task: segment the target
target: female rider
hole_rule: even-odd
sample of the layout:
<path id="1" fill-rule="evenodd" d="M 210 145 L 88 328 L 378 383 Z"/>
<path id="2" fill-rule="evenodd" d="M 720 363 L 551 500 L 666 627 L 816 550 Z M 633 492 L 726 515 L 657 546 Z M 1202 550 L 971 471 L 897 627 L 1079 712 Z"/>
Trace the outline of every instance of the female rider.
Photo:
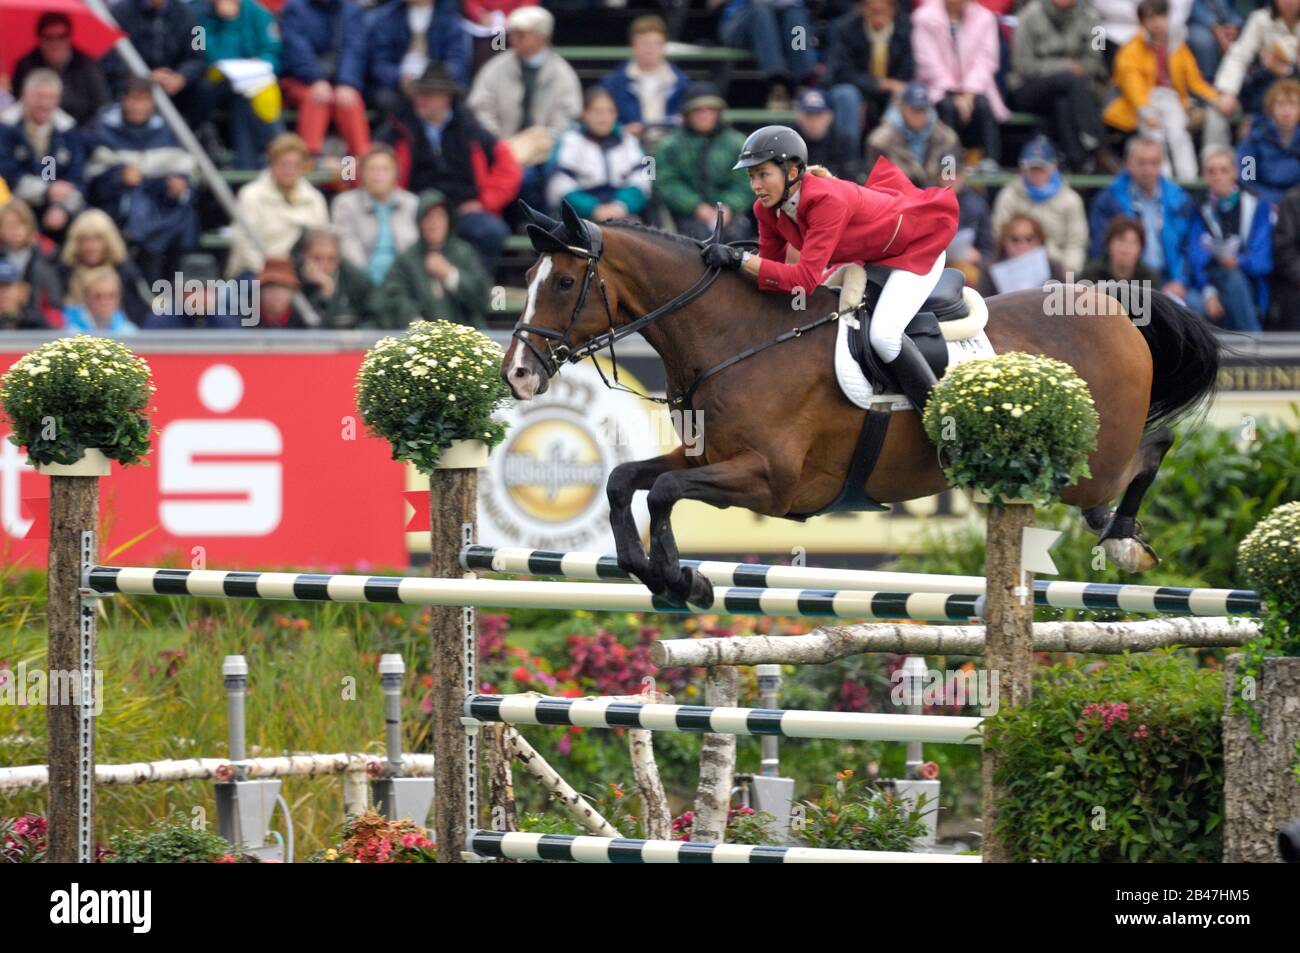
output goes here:
<path id="1" fill-rule="evenodd" d="M 936 286 L 945 266 L 945 252 L 958 230 L 958 202 L 951 188 L 918 189 L 888 159 L 878 158 L 865 186 L 833 177 L 821 166 L 808 167 L 808 148 L 797 132 L 785 126 L 766 126 L 748 137 L 734 169 L 747 169 L 756 199 L 753 210 L 759 227 L 758 254 L 721 244 L 706 245 L 702 255 L 709 266 L 738 269 L 756 277 L 761 291 L 811 291 L 824 280 L 832 263 L 860 262 L 892 267 L 870 321 L 870 338 L 873 348 L 919 413 L 937 379 L 913 341 L 902 333 Z M 788 246 L 800 251 L 798 263 L 785 264 Z"/>

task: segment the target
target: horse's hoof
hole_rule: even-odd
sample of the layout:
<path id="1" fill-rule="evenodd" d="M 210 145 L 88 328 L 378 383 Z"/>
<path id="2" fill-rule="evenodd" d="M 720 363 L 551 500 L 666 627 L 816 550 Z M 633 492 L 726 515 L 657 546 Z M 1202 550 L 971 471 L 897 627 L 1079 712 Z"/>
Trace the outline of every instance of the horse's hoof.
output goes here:
<path id="1" fill-rule="evenodd" d="M 1159 565 L 1160 559 L 1151 547 L 1138 537 L 1112 538 L 1101 541 L 1107 558 L 1125 572 L 1140 573 L 1148 571 Z"/>
<path id="2" fill-rule="evenodd" d="M 682 571 L 682 578 L 683 588 L 686 593 L 685 602 L 694 607 L 707 609 L 713 607 L 714 601 L 713 582 L 693 567 L 684 567 Z"/>

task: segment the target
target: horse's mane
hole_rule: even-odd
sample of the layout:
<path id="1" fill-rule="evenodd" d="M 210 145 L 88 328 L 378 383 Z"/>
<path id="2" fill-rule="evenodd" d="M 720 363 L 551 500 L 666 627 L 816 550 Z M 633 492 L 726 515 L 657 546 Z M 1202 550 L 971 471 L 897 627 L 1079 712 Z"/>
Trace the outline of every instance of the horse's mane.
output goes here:
<path id="1" fill-rule="evenodd" d="M 613 227 L 621 229 L 635 230 L 660 240 L 664 243 L 668 243 L 692 247 L 698 250 L 702 244 L 697 240 L 688 236 L 666 231 L 635 219 L 614 219 L 600 223 L 601 227 Z"/>

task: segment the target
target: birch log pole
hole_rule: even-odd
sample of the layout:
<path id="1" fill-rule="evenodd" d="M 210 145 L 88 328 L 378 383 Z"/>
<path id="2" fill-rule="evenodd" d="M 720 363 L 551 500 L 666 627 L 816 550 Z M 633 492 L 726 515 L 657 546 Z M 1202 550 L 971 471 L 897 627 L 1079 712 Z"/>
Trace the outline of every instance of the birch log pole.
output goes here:
<path id="1" fill-rule="evenodd" d="M 658 840 L 671 840 L 672 828 L 672 815 L 654 756 L 653 731 L 642 729 L 629 729 L 629 745 L 634 781 L 637 786 L 641 801 L 642 821 L 645 839 Z M 640 702 L 648 704 L 671 701 L 671 696 L 653 691 L 648 691 L 636 697 Z"/>
<path id="2" fill-rule="evenodd" d="M 439 863 L 459 863 L 467 847 L 469 798 L 468 785 L 477 783 L 470 760 L 465 730 L 461 722 L 464 698 L 475 686 L 468 685 L 467 642 L 472 642 L 472 622 L 466 623 L 466 614 L 474 611 L 456 606 L 430 606 L 431 658 L 432 736 L 435 765 L 435 827 Z M 476 520 L 477 470 L 471 467 L 436 469 L 430 474 L 430 576 L 454 579 L 462 574 L 458 558 L 467 530 L 472 535 Z"/>
<path id="3" fill-rule="evenodd" d="M 823 627 L 803 636 L 758 636 L 667 640 L 651 643 L 651 657 L 659 668 L 773 664 L 821 664 L 857 654 L 876 653 L 979 656 L 985 652 L 985 625 L 864 624 Z M 1033 651 L 1108 654 L 1148 651 L 1160 647 L 1234 647 L 1247 643 L 1259 633 L 1258 623 L 1245 618 L 1197 616 L 1111 622 L 1071 621 L 1033 623 Z"/>
<path id="4" fill-rule="evenodd" d="M 620 836 L 619 832 L 580 794 L 567 783 L 546 761 L 512 726 L 500 726 L 506 729 L 504 733 L 505 742 L 514 758 L 528 774 L 540 783 L 568 816 L 592 835 L 611 838 Z"/>
<path id="5" fill-rule="evenodd" d="M 999 708 L 1023 704 L 1029 700 L 1033 644 L 1033 617 L 1032 574 L 1022 571 L 1022 531 L 1034 523 L 1034 508 L 1029 504 L 1009 503 L 988 508 L 985 569 L 986 583 L 986 630 L 984 664 L 995 694 L 993 701 Z M 993 780 L 999 764 L 997 753 L 987 742 L 982 749 L 982 836 L 981 853 L 985 862 L 1008 862 L 1010 857 L 1005 848 L 998 843 L 995 832 L 998 804 L 1008 793 L 1008 787 Z"/>
<path id="6" fill-rule="evenodd" d="M 482 737 L 486 754 L 489 821 L 492 831 L 518 831 L 518 816 L 511 769 L 511 753 L 506 734 L 513 729 L 503 724 L 485 725 Z M 514 862 L 507 859 L 500 859 L 502 863 Z"/>
<path id="7" fill-rule="evenodd" d="M 703 843 L 723 842 L 730 805 L 736 754 L 736 736 L 707 733 L 702 738 L 698 787 L 690 840 Z M 739 674 L 733 665 L 708 668 L 705 687 L 705 705 L 718 707 L 734 707 L 738 704 Z"/>
<path id="8" fill-rule="evenodd" d="M 47 712 L 49 781 L 48 798 L 48 863 L 76 863 L 81 857 L 81 844 L 93 835 L 93 781 L 83 793 L 79 765 L 82 753 L 81 722 L 82 703 L 91 701 L 83 697 L 81 643 L 81 559 L 82 533 L 97 528 L 99 477 L 51 475 L 50 480 L 47 593 L 48 648 L 47 653 L 47 683 L 50 687 Z M 92 719 L 85 755 L 90 760 L 89 777 L 94 778 L 94 723 Z M 87 668 L 94 672 L 96 650 L 92 630 Z M 88 805 L 83 817 L 81 809 L 83 799 Z"/>

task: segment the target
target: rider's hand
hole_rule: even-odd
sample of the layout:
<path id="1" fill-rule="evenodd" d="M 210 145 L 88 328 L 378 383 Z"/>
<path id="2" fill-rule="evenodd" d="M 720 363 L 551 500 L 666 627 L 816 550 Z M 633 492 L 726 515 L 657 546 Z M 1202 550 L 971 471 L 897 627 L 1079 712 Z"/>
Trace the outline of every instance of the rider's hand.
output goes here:
<path id="1" fill-rule="evenodd" d="M 743 249 L 718 243 L 710 243 L 703 248 L 702 255 L 703 261 L 708 266 L 723 269 L 740 269 L 742 260 Z"/>

